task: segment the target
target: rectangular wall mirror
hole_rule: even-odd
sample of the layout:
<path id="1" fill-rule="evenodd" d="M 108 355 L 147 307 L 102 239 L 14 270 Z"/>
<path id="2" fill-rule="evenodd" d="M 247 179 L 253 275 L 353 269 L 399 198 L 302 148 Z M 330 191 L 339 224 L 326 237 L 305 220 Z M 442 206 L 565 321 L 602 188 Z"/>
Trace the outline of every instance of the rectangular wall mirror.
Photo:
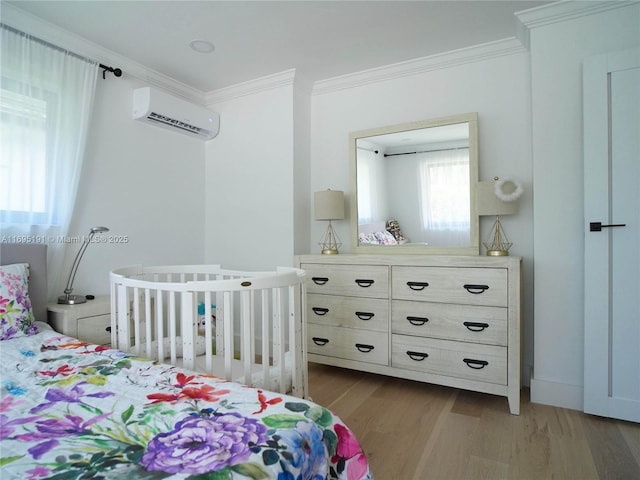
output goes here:
<path id="1" fill-rule="evenodd" d="M 479 255 L 479 222 L 476 208 L 475 191 L 478 175 L 477 112 L 443 118 L 395 125 L 351 133 L 349 140 L 352 181 L 351 222 L 353 251 L 357 253 L 385 254 L 394 253 Z"/>

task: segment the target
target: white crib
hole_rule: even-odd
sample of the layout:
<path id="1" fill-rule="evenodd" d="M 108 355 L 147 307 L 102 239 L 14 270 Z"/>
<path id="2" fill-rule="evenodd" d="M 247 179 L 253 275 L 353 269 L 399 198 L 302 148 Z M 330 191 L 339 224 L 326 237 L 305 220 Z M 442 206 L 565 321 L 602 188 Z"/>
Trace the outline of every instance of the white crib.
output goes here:
<path id="1" fill-rule="evenodd" d="M 306 338 L 305 274 L 303 270 L 280 267 L 274 272 L 242 272 L 222 269 L 219 265 L 197 265 L 193 266 L 123 267 L 110 272 L 111 296 L 111 344 L 123 351 L 181 366 L 252 386 L 306 398 L 308 394 Z M 209 312 L 215 304 L 215 321 Z M 204 305 L 205 315 L 198 314 L 199 306 L 201 312 Z"/>

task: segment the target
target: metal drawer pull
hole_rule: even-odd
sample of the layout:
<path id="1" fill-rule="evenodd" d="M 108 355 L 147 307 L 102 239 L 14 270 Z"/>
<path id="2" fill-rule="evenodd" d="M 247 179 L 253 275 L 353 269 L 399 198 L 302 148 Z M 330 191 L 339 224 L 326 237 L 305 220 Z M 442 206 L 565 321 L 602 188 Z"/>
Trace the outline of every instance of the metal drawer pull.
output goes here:
<path id="1" fill-rule="evenodd" d="M 319 316 L 323 316 L 327 314 L 329 311 L 329 309 L 328 308 L 316 307 L 312 307 L 312 311 L 317 315 Z"/>
<path id="2" fill-rule="evenodd" d="M 468 284 L 463 285 L 463 286 L 469 293 L 474 294 L 480 294 L 489 289 L 489 285 Z"/>
<path id="3" fill-rule="evenodd" d="M 415 326 L 421 326 L 427 323 L 429 320 L 428 318 L 424 317 L 409 316 L 405 318 L 410 322 L 408 323 L 410 323 Z"/>
<path id="4" fill-rule="evenodd" d="M 422 361 L 427 358 L 430 355 L 422 352 L 408 351 L 406 353 L 412 360 L 417 361 Z"/>
<path id="5" fill-rule="evenodd" d="M 370 352 L 375 348 L 373 345 L 361 344 L 358 343 L 354 346 L 361 352 L 366 353 Z"/>
<path id="6" fill-rule="evenodd" d="M 467 329 L 473 332 L 479 332 L 489 327 L 489 324 L 485 323 L 477 322 L 472 322 L 466 321 L 462 323 Z"/>
<path id="7" fill-rule="evenodd" d="M 326 284 L 329 280 L 329 278 L 327 277 L 312 277 L 312 281 L 316 284 L 318 285 L 322 285 Z"/>
<path id="8" fill-rule="evenodd" d="M 364 312 L 356 311 L 355 314 L 360 320 L 368 321 L 369 320 L 375 316 L 375 314 L 371 312 Z"/>
<path id="9" fill-rule="evenodd" d="M 368 279 L 355 279 L 355 283 L 357 283 L 359 287 L 367 288 L 374 284 L 375 282 L 374 280 Z"/>
<path id="10" fill-rule="evenodd" d="M 323 346 L 329 343 L 329 339 L 318 337 L 312 337 L 313 342 L 317 345 L 319 346 Z"/>
<path id="11" fill-rule="evenodd" d="M 484 360 L 479 360 L 466 358 L 462 360 L 465 362 L 467 366 L 473 369 L 481 369 L 488 365 L 488 362 Z"/>
<path id="12" fill-rule="evenodd" d="M 420 291 L 429 286 L 429 282 L 419 282 L 409 281 L 408 283 L 407 281 L 407 286 L 411 289 L 415 291 Z"/>

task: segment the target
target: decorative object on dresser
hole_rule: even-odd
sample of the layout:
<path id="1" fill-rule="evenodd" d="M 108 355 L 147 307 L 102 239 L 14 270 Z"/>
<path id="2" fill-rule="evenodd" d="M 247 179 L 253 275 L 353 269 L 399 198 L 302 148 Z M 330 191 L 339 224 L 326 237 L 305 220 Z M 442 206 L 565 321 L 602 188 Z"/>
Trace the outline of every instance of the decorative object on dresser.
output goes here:
<path id="1" fill-rule="evenodd" d="M 48 303 L 47 321 L 53 329 L 60 333 L 77 338 L 90 343 L 101 345 L 109 345 L 111 341 L 110 297 L 108 296 L 98 296 L 94 299 L 84 303 L 65 305 L 57 303 Z"/>
<path id="2" fill-rule="evenodd" d="M 101 226 L 91 227 L 88 237 L 84 237 L 82 245 L 77 253 L 72 266 L 64 292 L 64 294 L 58 297 L 58 304 L 72 305 L 84 303 L 88 300 L 84 295 L 73 295 L 73 283 L 81 260 L 86 250 L 96 233 L 100 233 L 109 231 L 108 227 Z"/>
<path id="3" fill-rule="evenodd" d="M 338 254 L 342 243 L 332 227 L 332 220 L 344 220 L 344 192 L 340 191 L 328 189 L 324 191 L 315 192 L 314 197 L 314 211 L 316 220 L 328 220 L 329 222 L 327 229 L 322 238 L 319 244 L 322 248 L 322 254 Z"/>
<path id="4" fill-rule="evenodd" d="M 307 327 L 309 361 L 498 395 L 507 396 L 511 413 L 519 415 L 520 393 L 520 343 L 521 259 L 517 257 L 453 256 L 427 255 L 347 255 L 336 256 L 304 255 L 296 257 L 297 265 L 307 272 Z"/>
<path id="5" fill-rule="evenodd" d="M 482 181 L 478 183 L 476 190 L 478 215 L 483 216 L 495 216 L 496 219 L 487 238 L 487 242 L 482 242 L 486 249 L 486 255 L 491 256 L 507 256 L 509 250 L 512 245 L 502 227 L 500 216 L 515 214 L 518 210 L 518 200 L 523 192 L 523 187 L 519 181 L 512 179 L 501 179 L 497 176 L 491 181 Z"/>

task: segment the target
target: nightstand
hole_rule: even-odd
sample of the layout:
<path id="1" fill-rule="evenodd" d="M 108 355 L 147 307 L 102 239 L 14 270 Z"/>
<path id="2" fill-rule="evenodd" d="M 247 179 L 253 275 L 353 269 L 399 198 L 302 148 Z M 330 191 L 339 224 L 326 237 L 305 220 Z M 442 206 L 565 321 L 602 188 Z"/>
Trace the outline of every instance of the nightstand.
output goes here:
<path id="1" fill-rule="evenodd" d="M 100 345 L 110 344 L 111 338 L 110 296 L 105 296 L 97 296 L 94 300 L 89 300 L 85 303 L 73 305 L 65 305 L 54 303 L 48 304 L 48 322 L 55 331 L 88 342 Z"/>

